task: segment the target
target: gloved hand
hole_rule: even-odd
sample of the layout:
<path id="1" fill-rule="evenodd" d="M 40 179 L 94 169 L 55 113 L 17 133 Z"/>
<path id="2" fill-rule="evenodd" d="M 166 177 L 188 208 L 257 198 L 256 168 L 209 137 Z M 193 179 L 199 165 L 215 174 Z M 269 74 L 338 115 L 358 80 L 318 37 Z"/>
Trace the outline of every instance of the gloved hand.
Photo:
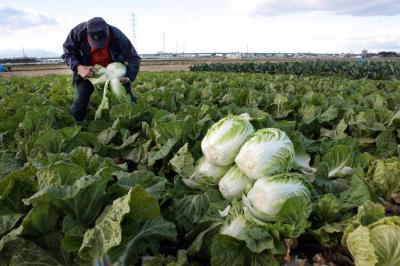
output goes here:
<path id="1" fill-rule="evenodd" d="M 125 85 L 129 85 L 131 82 L 129 78 L 127 77 L 122 77 L 118 80 L 120 80 L 121 84 Z"/>
<path id="2" fill-rule="evenodd" d="M 93 66 L 87 66 L 79 65 L 77 69 L 78 74 L 83 78 L 87 78 L 92 76 L 93 75 L 92 68 L 93 70 Z"/>

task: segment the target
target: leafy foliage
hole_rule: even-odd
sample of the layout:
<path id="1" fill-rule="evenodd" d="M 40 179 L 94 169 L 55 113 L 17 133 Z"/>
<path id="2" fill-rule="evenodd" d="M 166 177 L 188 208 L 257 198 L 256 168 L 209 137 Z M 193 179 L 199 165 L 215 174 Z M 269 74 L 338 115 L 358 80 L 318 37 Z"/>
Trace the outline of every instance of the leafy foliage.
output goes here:
<path id="1" fill-rule="evenodd" d="M 400 129 L 399 117 L 400 103 L 399 80 L 353 80 L 335 76 L 327 77 L 311 76 L 315 74 L 327 75 L 332 73 L 331 65 L 326 62 L 326 70 L 315 70 L 302 66 L 301 75 L 283 75 L 212 73 L 145 73 L 139 75 L 134 88 L 139 104 L 113 103 L 102 114 L 102 119 L 93 119 L 102 99 L 102 94 L 94 93 L 84 123 L 77 125 L 68 112 L 75 92 L 69 77 L 57 76 L 0 80 L 0 265 L 15 265 L 40 263 L 44 265 L 86 265 L 99 258 L 108 259 L 119 266 L 137 263 L 145 265 L 203 265 L 207 264 L 258 265 L 279 265 L 290 252 L 295 253 L 304 246 L 303 236 L 324 246 L 342 250 L 347 244 L 340 239 L 361 226 L 365 227 L 386 215 L 382 206 L 398 206 L 398 165 Z M 241 204 L 241 196 L 234 191 L 234 201 L 222 198 L 217 182 L 206 182 L 192 190 L 183 183 L 200 172 L 194 164 L 202 157 L 201 142 L 211 126 L 223 117 L 248 113 L 255 131 L 264 128 L 275 128 L 283 131 L 293 144 L 294 155 L 293 174 L 300 175 L 308 185 L 307 202 L 288 200 L 274 220 L 260 224 L 246 220 L 246 229 L 238 235 L 220 234 L 225 226 L 244 214 L 244 210 L 234 208 L 235 200 Z M 351 65 L 338 66 L 338 74 L 357 78 L 391 79 L 398 74 L 384 70 L 391 65 L 365 65 L 365 73 Z M 380 208 L 363 207 L 365 215 L 357 221 L 357 208 L 370 199 Z M 375 249 L 376 260 L 383 263 L 388 250 Z M 297 249 L 287 245 L 288 239 L 299 240 Z M 289 64 L 286 69 L 293 72 L 298 66 Z M 393 219 L 386 220 L 378 229 L 385 227 Z M 240 182 L 240 192 L 248 182 Z M 231 177 L 228 183 L 238 183 Z M 278 69 L 274 73 L 284 73 Z"/>

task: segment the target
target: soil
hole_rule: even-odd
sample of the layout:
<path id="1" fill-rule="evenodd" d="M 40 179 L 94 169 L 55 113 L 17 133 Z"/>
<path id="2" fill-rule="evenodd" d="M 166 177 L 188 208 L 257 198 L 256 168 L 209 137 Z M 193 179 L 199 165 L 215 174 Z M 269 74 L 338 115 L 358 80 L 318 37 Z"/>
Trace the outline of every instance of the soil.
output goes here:
<path id="1" fill-rule="evenodd" d="M 71 71 L 66 67 L 61 66 L 57 65 L 55 66 L 48 66 L 47 68 L 43 67 L 32 66 L 23 68 L 13 68 L 13 71 L 9 72 L 0 73 L 0 78 L 7 78 L 15 76 L 30 77 L 35 76 L 54 75 L 60 75 L 71 74 Z M 153 72 L 166 71 L 189 71 L 189 65 L 183 64 L 153 64 L 149 65 L 141 65 L 140 71 L 148 72 L 149 71 Z"/>

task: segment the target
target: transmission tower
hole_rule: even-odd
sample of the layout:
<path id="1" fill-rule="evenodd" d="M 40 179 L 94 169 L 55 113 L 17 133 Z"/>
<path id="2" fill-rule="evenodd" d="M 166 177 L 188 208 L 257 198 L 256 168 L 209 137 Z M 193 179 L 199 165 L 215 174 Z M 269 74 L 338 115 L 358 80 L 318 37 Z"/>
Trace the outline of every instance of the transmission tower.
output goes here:
<path id="1" fill-rule="evenodd" d="M 134 46 L 136 47 L 137 45 L 136 27 L 136 20 L 135 13 L 132 13 L 131 17 L 132 21 L 132 41 Z"/>
<path id="2" fill-rule="evenodd" d="M 165 54 L 166 50 L 166 35 L 164 30 L 162 33 L 162 39 L 163 51 Z"/>

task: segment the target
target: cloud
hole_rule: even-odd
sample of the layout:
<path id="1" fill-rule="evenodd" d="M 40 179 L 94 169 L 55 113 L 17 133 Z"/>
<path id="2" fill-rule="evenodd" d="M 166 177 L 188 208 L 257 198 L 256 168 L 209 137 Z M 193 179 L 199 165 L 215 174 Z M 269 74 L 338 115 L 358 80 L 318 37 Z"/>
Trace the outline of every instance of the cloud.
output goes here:
<path id="1" fill-rule="evenodd" d="M 9 7 L 0 7 L 0 32 L 7 33 L 12 33 L 18 30 L 28 29 L 40 27 L 45 26 L 54 26 L 58 25 L 57 20 L 45 14 L 31 10 L 25 10 L 17 9 Z"/>
<path id="2" fill-rule="evenodd" d="M 392 16 L 400 14 L 400 0 L 371 0 L 367 1 L 363 0 L 287 0 L 283 1 L 279 0 L 249 0 L 245 1 L 239 0 L 230 0 L 230 8 L 235 12 L 255 16 L 274 16 L 298 13 L 323 12 L 339 15 L 364 16 Z"/>

